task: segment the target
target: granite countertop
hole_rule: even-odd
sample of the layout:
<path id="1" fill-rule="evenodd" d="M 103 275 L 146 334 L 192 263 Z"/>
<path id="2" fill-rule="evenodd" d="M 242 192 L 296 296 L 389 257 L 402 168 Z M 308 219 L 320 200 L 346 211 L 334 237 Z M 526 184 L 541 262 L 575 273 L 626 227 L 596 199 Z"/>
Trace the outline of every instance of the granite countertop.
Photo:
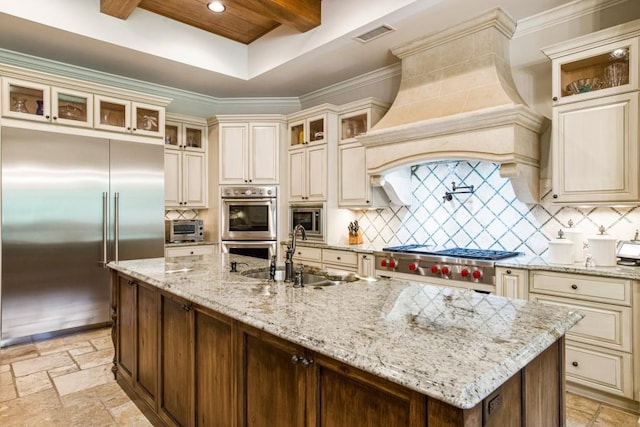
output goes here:
<path id="1" fill-rule="evenodd" d="M 183 242 L 165 242 L 165 247 L 175 247 L 188 246 L 209 245 L 218 245 L 218 243 L 217 242 L 209 241 L 187 241 Z"/>
<path id="2" fill-rule="evenodd" d="M 230 260 L 238 261 L 239 272 L 268 268 L 267 260 L 227 254 L 123 261 L 108 264 L 111 268 L 223 314 L 319 353 L 374 374 L 460 408 L 472 408 L 560 337 L 583 316 L 566 308 L 447 288 L 398 280 L 358 281 L 335 286 L 294 288 L 290 284 L 253 279 L 230 271 Z"/>

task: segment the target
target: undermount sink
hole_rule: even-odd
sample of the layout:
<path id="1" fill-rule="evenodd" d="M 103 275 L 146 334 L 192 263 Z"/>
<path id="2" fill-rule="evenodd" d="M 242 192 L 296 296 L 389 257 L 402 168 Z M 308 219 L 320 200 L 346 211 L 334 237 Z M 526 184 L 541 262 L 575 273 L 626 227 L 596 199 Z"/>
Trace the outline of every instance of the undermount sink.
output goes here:
<path id="1" fill-rule="evenodd" d="M 353 274 L 345 275 L 339 275 L 329 274 L 325 276 L 323 275 L 308 273 L 303 273 L 302 278 L 302 282 L 303 286 L 312 286 L 316 287 L 327 286 L 331 286 L 354 281 L 359 280 L 359 278 Z M 242 273 L 243 276 L 257 279 L 268 280 L 269 278 L 269 270 L 265 270 L 261 271 L 255 271 Z M 284 270 L 276 270 L 276 280 L 280 281 L 284 280 Z"/>

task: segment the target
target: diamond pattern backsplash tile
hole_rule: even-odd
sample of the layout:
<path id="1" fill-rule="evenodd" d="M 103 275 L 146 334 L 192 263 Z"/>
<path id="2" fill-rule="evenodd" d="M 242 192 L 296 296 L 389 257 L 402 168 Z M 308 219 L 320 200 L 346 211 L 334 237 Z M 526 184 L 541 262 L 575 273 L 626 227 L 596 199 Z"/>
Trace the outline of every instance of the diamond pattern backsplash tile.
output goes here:
<path id="1" fill-rule="evenodd" d="M 516 251 L 531 255 L 546 255 L 549 241 L 557 235 L 559 229 L 567 227 L 570 219 L 575 227 L 584 232 L 586 238 L 598 233 L 598 228 L 603 225 L 607 233 L 619 240 L 631 240 L 640 226 L 640 210 L 638 206 L 626 207 L 595 207 L 583 208 L 555 206 L 551 203 L 549 194 L 544 196 L 540 204 L 524 204 L 517 199 L 508 179 L 500 177 L 498 164 L 488 162 L 450 161 L 423 164 L 411 167 L 412 203 L 410 207 L 394 207 L 359 212 L 358 219 L 366 241 L 383 246 L 406 244 L 421 244 Z M 474 194 L 454 194 L 451 201 L 444 200 L 445 191 L 452 191 L 452 183 L 459 187 L 474 185 Z"/>

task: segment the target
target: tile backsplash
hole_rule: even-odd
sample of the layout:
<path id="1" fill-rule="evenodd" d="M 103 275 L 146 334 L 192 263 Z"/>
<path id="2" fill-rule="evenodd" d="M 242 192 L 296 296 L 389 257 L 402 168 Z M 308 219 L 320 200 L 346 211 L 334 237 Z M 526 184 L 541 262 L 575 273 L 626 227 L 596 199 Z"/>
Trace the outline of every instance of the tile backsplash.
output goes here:
<path id="1" fill-rule="evenodd" d="M 524 204 L 516 198 L 509 180 L 499 176 L 499 164 L 487 162 L 463 161 L 448 161 L 411 166 L 412 203 L 410 207 L 394 207 L 358 212 L 358 220 L 366 241 L 383 246 L 406 244 L 421 244 L 518 251 L 530 255 L 546 256 L 549 240 L 557 235 L 559 229 L 567 226 L 570 219 L 575 227 L 585 233 L 585 238 L 598 233 L 598 228 L 603 225 L 607 233 L 619 240 L 631 240 L 640 225 L 640 207 L 590 207 L 586 208 L 555 206 L 549 201 L 550 195 L 545 193 L 540 204 Z M 453 181 L 456 186 L 474 186 L 474 194 L 453 194 L 451 202 L 443 199 L 446 191 L 451 192 Z"/>

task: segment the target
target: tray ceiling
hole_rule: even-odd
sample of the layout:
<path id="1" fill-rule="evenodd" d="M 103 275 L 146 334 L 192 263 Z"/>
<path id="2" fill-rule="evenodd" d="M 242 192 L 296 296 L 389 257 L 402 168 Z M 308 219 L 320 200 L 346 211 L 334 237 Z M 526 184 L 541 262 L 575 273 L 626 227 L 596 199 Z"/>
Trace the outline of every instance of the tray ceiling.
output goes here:
<path id="1" fill-rule="evenodd" d="M 214 13 L 208 10 L 207 5 L 210 0 L 100 0 L 100 11 L 105 14 L 126 20 L 137 7 L 174 20 L 241 43 L 249 44 L 281 25 L 289 27 L 303 33 L 320 25 L 321 21 L 321 0 L 226 0 L 222 2 L 227 9 L 221 13 Z"/>

